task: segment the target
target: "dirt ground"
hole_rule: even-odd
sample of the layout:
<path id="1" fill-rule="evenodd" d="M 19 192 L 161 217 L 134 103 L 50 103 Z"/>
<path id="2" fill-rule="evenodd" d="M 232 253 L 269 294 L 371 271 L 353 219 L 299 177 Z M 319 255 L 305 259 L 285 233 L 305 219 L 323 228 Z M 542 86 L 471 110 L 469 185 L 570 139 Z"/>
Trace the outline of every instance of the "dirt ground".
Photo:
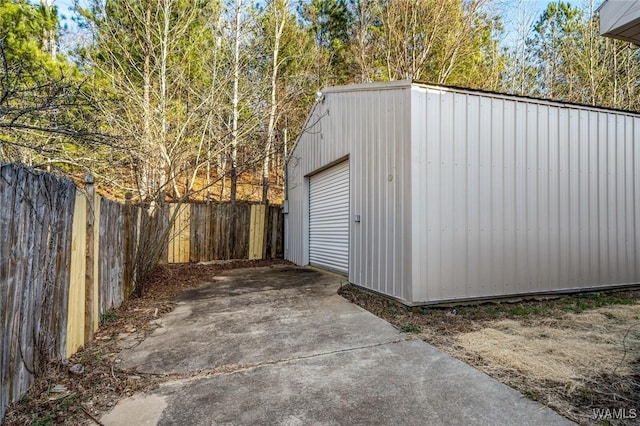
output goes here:
<path id="1" fill-rule="evenodd" d="M 123 342 L 142 341 L 155 327 L 155 320 L 174 309 L 174 305 L 170 299 L 184 290 L 198 286 L 210 281 L 212 276 L 221 271 L 242 267 L 255 267 L 271 265 L 285 261 L 258 260 L 254 261 L 234 261 L 221 264 L 198 264 L 162 265 L 155 270 L 147 285 L 145 297 L 127 300 L 121 307 L 102 315 L 101 324 L 93 342 L 67 360 L 50 363 L 46 370 L 20 402 L 11 405 L 4 416 L 3 425 L 30 425 L 37 426 L 60 425 L 100 424 L 99 419 L 121 399 L 142 391 L 154 388 L 167 379 L 161 376 L 145 375 L 119 367 L 117 358 Z"/>
<path id="2" fill-rule="evenodd" d="M 346 285 L 340 290 L 343 296 L 395 325 L 403 331 L 413 333 L 442 350 L 472 365 L 498 380 L 517 389 L 528 397 L 550 407 L 560 414 L 583 425 L 602 424 L 640 424 L 640 290 L 564 296 L 545 300 L 527 300 L 441 308 L 408 308 L 380 296 Z"/>

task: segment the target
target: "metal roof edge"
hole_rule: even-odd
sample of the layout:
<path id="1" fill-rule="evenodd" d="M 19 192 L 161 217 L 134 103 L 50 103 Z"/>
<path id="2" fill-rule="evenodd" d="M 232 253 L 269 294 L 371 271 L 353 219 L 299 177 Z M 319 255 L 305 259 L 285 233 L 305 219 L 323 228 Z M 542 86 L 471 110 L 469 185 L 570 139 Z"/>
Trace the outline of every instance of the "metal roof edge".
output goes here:
<path id="1" fill-rule="evenodd" d="M 321 90 L 322 93 L 331 93 L 360 91 L 375 90 L 385 90 L 401 88 L 408 88 L 412 87 L 412 80 L 396 80 L 398 81 L 384 82 L 379 82 L 356 84 L 352 84 L 340 86 L 330 86 L 326 87 Z"/>
<path id="2" fill-rule="evenodd" d="M 322 89 L 321 94 L 348 92 L 358 92 L 374 90 L 387 90 L 403 88 L 411 88 L 415 87 L 429 89 L 461 93 L 482 95 L 505 99 L 509 99 L 517 101 L 532 101 L 537 103 L 567 108 L 573 108 L 578 107 L 582 109 L 598 111 L 619 113 L 640 118 L 640 112 L 633 111 L 601 106 L 592 105 L 555 100 L 522 95 L 511 94 L 500 92 L 455 86 L 450 86 L 434 83 L 410 80 L 400 80 L 389 82 L 379 82 L 359 84 L 353 84 L 341 86 L 329 86 Z M 312 107 L 304 124 L 303 129 L 307 128 L 313 114 L 319 105 L 318 99 Z M 300 138 L 304 132 L 303 130 L 298 137 L 291 148 L 288 157 L 285 161 L 288 162 L 297 146 Z"/>
<path id="3" fill-rule="evenodd" d="M 412 80 L 396 80 L 398 81 L 384 82 L 379 82 L 356 84 L 352 84 L 340 86 L 329 86 L 322 89 L 318 94 L 319 95 L 330 93 L 351 92 L 359 92 L 373 90 L 386 90 L 402 88 L 412 88 Z M 309 112 L 306 119 L 301 132 L 296 139 L 285 161 L 287 164 L 297 146 L 300 139 L 308 125 L 314 113 L 318 107 L 319 103 L 322 103 L 322 98 L 320 95 L 314 103 Z"/>
<path id="4" fill-rule="evenodd" d="M 594 13 L 599 13 L 600 9 L 602 9 L 602 8 L 608 1 L 609 0 L 604 0 L 594 11 Z"/>
<path id="5" fill-rule="evenodd" d="M 532 101 L 537 103 L 551 105 L 559 107 L 572 108 L 578 107 L 584 109 L 608 112 L 614 112 L 629 115 L 640 118 L 640 112 L 603 106 L 584 104 L 551 99 L 523 95 L 511 94 L 481 89 L 469 88 L 454 86 L 450 86 L 424 82 L 414 81 L 412 86 L 430 89 L 462 93 L 484 95 L 504 99 L 509 99 L 517 101 Z"/>

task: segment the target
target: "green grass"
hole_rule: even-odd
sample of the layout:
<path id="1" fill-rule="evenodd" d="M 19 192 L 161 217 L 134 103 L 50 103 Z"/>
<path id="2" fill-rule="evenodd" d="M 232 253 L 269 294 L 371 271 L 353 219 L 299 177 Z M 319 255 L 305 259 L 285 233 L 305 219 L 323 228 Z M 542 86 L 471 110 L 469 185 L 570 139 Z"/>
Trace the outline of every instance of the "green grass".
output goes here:
<path id="1" fill-rule="evenodd" d="M 39 417 L 34 420 L 31 424 L 33 426 L 47 426 L 55 424 L 54 419 L 51 415 L 48 414 L 43 417 Z"/>
<path id="2" fill-rule="evenodd" d="M 622 305 L 632 305 L 638 302 L 636 299 L 624 298 L 617 297 L 611 294 L 594 293 L 569 296 L 563 296 L 557 299 L 541 301 L 521 302 L 511 305 L 505 305 L 502 312 L 508 317 L 542 316 L 563 313 L 578 313 L 607 306 Z M 489 314 L 491 310 L 495 314 L 500 314 L 501 309 L 496 307 L 492 309 L 485 309 L 485 313 Z"/>
<path id="3" fill-rule="evenodd" d="M 589 293 L 573 295 L 565 295 L 543 300 L 530 300 L 514 302 L 502 301 L 472 305 L 452 307 L 423 307 L 421 313 L 423 315 L 442 315 L 447 312 L 455 311 L 456 315 L 472 320 L 488 320 L 542 316 L 557 316 L 567 313 L 579 313 L 607 306 L 626 305 L 633 305 L 640 302 L 640 297 L 636 291 L 617 293 Z"/>
<path id="4" fill-rule="evenodd" d="M 511 316 L 518 317 L 536 315 L 546 315 L 552 310 L 545 306 L 527 305 L 520 305 L 512 308 L 507 312 Z"/>
<path id="5" fill-rule="evenodd" d="M 517 319 L 526 320 L 538 317 L 560 318 L 567 313 L 579 313 L 607 306 L 640 304 L 640 290 L 636 288 L 627 290 L 561 295 L 544 295 L 517 300 L 513 299 L 487 301 L 467 304 L 439 306 L 405 307 L 396 302 L 372 295 L 347 285 L 340 290 L 342 295 L 351 301 L 365 307 L 373 313 L 386 319 L 400 327 L 404 332 L 415 333 L 420 332 L 415 327 L 419 327 L 424 323 L 447 323 L 451 324 L 456 321 L 489 321 L 509 319 Z M 414 319 L 407 318 L 403 321 L 403 317 L 408 314 Z M 413 322 L 408 324 L 407 319 Z"/>
<path id="6" fill-rule="evenodd" d="M 113 310 L 110 310 L 100 315 L 100 320 L 99 322 L 100 326 L 101 326 L 117 321 L 119 317 L 118 316 L 117 312 Z"/>
<path id="7" fill-rule="evenodd" d="M 416 334 L 421 332 L 421 330 L 419 326 L 414 324 L 404 324 L 406 325 L 402 325 L 400 329 L 404 332 L 407 333 L 414 333 Z"/>
<path id="8" fill-rule="evenodd" d="M 580 313 L 588 310 L 595 309 L 606 306 L 623 305 L 632 305 L 636 303 L 636 300 L 632 299 L 627 299 L 616 297 L 615 295 L 598 293 L 593 293 L 589 294 L 585 294 L 571 297 L 566 299 L 569 302 L 573 302 L 560 307 L 561 310 L 565 312 Z"/>

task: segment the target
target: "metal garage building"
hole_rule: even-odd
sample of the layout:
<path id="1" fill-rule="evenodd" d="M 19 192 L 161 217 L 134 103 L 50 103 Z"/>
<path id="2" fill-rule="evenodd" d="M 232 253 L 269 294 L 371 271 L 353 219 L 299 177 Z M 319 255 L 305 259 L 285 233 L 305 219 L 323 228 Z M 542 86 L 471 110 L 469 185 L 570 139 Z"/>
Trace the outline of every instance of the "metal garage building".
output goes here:
<path id="1" fill-rule="evenodd" d="M 640 114 L 520 97 L 402 81 L 398 82 L 326 88 L 319 97 L 288 160 L 288 191 L 285 221 L 285 257 L 298 265 L 310 264 L 346 274 L 351 283 L 398 299 L 411 305 L 522 294 L 561 292 L 640 283 Z"/>

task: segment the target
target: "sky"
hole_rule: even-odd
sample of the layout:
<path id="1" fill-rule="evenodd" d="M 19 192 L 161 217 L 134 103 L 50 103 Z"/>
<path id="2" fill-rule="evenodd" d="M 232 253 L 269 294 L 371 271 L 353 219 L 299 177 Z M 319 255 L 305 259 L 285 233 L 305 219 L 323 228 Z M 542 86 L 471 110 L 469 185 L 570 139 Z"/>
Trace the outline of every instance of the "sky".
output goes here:
<path id="1" fill-rule="evenodd" d="M 505 29 L 504 37 L 502 41 L 504 46 L 512 46 L 521 35 L 523 24 L 528 28 L 532 26 L 550 2 L 555 0 L 489 0 L 488 6 L 501 15 Z M 73 5 L 73 0 L 53 0 L 54 5 L 56 5 L 60 14 L 69 17 L 74 13 L 70 11 Z M 573 5 L 581 7 L 591 0 L 567 0 Z M 63 25 L 66 23 L 73 32 L 74 25 L 69 18 L 63 21 Z M 605 0 L 593 0 L 596 8 Z M 86 0 L 80 0 L 80 4 L 86 4 Z"/>
<path id="2" fill-rule="evenodd" d="M 522 39 L 522 29 L 526 27 L 529 31 L 550 3 L 556 0 L 489 0 L 489 7 L 492 7 L 501 16 L 505 30 L 502 41 L 504 46 L 512 46 L 520 39 Z M 576 7 L 584 8 L 592 2 L 595 11 L 605 0 L 563 0 Z"/>
<path id="3" fill-rule="evenodd" d="M 552 0 L 489 0 L 489 3 L 504 10 L 510 15 L 513 14 L 513 9 L 518 7 L 518 3 L 522 5 L 527 9 L 534 12 L 538 16 Z M 68 15 L 70 14 L 69 10 L 73 4 L 73 0 L 53 0 L 54 5 L 58 7 L 59 12 Z M 580 2 L 580 0 L 569 0 L 570 3 L 575 4 Z M 80 4 L 86 4 L 86 1 L 80 0 Z M 604 0 L 596 0 L 597 5 Z"/>
<path id="4" fill-rule="evenodd" d="M 53 0 L 53 4 L 58 8 L 58 12 L 63 15 L 70 15 L 69 9 L 71 9 L 73 5 L 73 0 Z M 80 3 L 86 3 L 85 1 L 81 1 Z"/>

